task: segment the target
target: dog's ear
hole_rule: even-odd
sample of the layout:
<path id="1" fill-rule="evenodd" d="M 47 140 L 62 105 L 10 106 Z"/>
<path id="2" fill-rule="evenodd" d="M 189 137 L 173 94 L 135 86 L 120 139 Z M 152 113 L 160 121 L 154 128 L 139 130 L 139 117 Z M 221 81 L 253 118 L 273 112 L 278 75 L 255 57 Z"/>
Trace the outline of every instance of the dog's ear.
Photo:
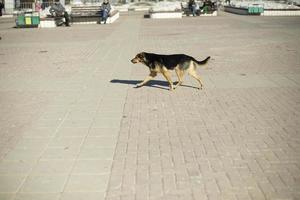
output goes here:
<path id="1" fill-rule="evenodd" d="M 145 52 L 141 52 L 140 54 L 139 52 L 139 58 L 144 61 L 148 60 L 146 58 L 146 53 Z"/>
<path id="2" fill-rule="evenodd" d="M 141 53 L 137 53 L 139 54 L 136 54 L 135 58 L 140 58 Z"/>

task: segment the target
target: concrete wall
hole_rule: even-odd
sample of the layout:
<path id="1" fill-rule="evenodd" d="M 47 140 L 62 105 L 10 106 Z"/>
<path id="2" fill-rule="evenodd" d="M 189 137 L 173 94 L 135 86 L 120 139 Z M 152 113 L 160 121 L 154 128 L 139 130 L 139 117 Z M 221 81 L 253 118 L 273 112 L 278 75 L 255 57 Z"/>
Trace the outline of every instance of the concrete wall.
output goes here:
<path id="1" fill-rule="evenodd" d="M 246 8 L 241 8 L 226 6 L 224 6 L 224 10 L 227 12 L 238 14 L 243 15 L 248 15 L 249 13 L 248 14 L 248 9 Z"/>
<path id="2" fill-rule="evenodd" d="M 13 0 L 4 0 L 5 8 L 5 14 L 12 14 L 14 10 L 15 5 L 15 1 Z"/>
<path id="3" fill-rule="evenodd" d="M 259 15 L 263 16 L 300 16 L 300 9 L 264 9 L 264 12 Z M 224 6 L 224 10 L 227 12 L 243 15 L 250 15 L 247 8 L 243 8 L 227 6 Z"/>
<path id="4" fill-rule="evenodd" d="M 264 10 L 264 12 L 260 15 L 265 16 L 300 16 L 300 9 L 298 10 Z"/>

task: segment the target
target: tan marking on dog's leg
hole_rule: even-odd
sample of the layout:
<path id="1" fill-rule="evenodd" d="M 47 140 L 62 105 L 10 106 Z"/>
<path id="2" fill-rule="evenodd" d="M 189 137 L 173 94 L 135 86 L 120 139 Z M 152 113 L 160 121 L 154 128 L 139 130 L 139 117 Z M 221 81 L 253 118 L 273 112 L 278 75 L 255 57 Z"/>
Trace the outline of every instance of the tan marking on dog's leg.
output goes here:
<path id="1" fill-rule="evenodd" d="M 175 71 L 178 78 L 178 82 L 175 86 L 175 88 L 179 86 L 183 83 L 183 76 L 184 72 L 178 68 L 175 68 Z"/>
<path id="2" fill-rule="evenodd" d="M 162 71 L 163 76 L 164 76 L 169 83 L 170 89 L 172 92 L 174 90 L 173 83 L 171 79 L 171 75 L 169 71 Z"/>
<path id="3" fill-rule="evenodd" d="M 195 70 L 195 69 L 190 67 L 188 72 L 189 74 L 190 75 L 198 81 L 200 85 L 200 88 L 198 89 L 202 89 L 203 87 L 203 85 L 200 77 Z"/>
<path id="4" fill-rule="evenodd" d="M 156 72 L 150 72 L 149 76 L 148 76 L 140 83 L 135 86 L 137 87 L 141 87 L 142 86 L 154 78 L 157 74 Z"/>

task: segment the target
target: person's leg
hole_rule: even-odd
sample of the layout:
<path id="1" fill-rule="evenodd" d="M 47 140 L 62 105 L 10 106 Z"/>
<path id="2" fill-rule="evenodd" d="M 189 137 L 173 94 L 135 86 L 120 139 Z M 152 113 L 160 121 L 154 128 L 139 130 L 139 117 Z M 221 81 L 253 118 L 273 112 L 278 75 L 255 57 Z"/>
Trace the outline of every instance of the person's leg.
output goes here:
<path id="1" fill-rule="evenodd" d="M 104 23 L 105 25 L 108 17 L 108 12 L 105 10 L 104 9 L 103 16 Z"/>
<path id="2" fill-rule="evenodd" d="M 191 6 L 189 6 L 189 9 L 193 16 L 193 7 Z"/>
<path id="3" fill-rule="evenodd" d="M 192 12 L 194 17 L 196 16 L 196 8 L 193 4 L 192 8 Z"/>
<path id="4" fill-rule="evenodd" d="M 67 12 L 64 12 L 64 14 L 65 22 L 66 26 L 70 26 L 70 22 L 69 15 Z"/>

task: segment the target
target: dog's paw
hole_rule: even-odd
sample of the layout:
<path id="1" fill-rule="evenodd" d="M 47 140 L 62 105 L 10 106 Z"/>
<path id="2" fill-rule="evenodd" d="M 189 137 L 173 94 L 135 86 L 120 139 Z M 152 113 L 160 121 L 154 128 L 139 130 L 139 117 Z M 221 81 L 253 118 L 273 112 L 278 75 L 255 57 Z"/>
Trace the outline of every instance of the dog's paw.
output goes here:
<path id="1" fill-rule="evenodd" d="M 138 88 L 142 87 L 142 84 L 136 84 L 134 88 Z"/>

